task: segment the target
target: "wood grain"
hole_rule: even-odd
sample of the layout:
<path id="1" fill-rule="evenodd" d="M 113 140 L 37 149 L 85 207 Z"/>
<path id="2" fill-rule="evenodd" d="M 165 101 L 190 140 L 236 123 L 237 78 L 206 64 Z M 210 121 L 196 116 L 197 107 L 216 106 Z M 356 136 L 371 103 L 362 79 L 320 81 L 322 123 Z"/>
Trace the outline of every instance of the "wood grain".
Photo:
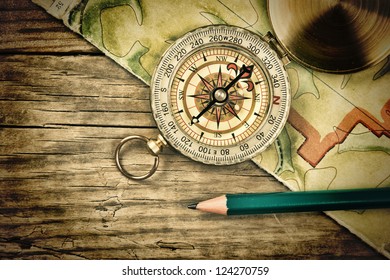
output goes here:
<path id="1" fill-rule="evenodd" d="M 79 35 L 71 31 L 59 20 L 54 18 L 48 14 L 40 7 L 27 0 L 15 1 L 17 0 L 1 0 L 0 5 L 0 52 L 7 53 L 71 53 L 100 53 L 96 48 L 87 42 Z"/>
<path id="2" fill-rule="evenodd" d="M 1 33 L 0 50 L 0 259 L 337 259 L 377 259 L 383 258 L 367 245 L 322 213 L 309 213 L 230 217 L 200 213 L 186 209 L 187 204 L 229 192 L 283 191 L 287 189 L 251 162 L 225 167 L 209 166 L 194 162 L 169 148 L 163 151 L 160 168 L 153 177 L 142 182 L 127 180 L 117 170 L 113 158 L 115 147 L 122 138 L 131 134 L 139 134 L 153 137 L 158 134 L 149 106 L 149 88 L 109 59 L 98 52 L 81 38 L 66 29 L 62 24 L 28 1 L 7 1 L 0 2 L 1 29 L 7 31 Z M 123 163 L 142 174 L 149 169 L 152 162 L 141 142 L 135 142 L 124 150 Z"/>

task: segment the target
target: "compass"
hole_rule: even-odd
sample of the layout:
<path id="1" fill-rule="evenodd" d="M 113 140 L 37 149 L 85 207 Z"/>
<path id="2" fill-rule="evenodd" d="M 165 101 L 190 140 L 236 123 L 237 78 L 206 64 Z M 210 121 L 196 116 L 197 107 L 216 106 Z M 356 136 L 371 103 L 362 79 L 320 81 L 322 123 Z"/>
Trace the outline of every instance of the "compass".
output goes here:
<path id="1" fill-rule="evenodd" d="M 167 50 L 157 68 L 153 80 L 151 102 L 156 122 L 163 136 L 173 147 L 192 159 L 205 163 L 221 165 L 238 163 L 251 158 L 263 151 L 276 138 L 286 121 L 290 102 L 289 84 L 283 63 L 265 40 L 249 31 L 235 27 L 223 26 L 211 26 L 188 33 Z"/>
<path id="2" fill-rule="evenodd" d="M 238 163 L 252 158 L 265 150 L 277 137 L 283 128 L 288 116 L 290 104 L 290 88 L 285 66 L 289 61 L 285 55 L 276 51 L 271 47 L 276 40 L 269 34 L 262 37 L 245 29 L 223 25 L 214 25 L 197 29 L 188 33 L 179 39 L 165 51 L 153 75 L 151 90 L 151 105 L 154 118 L 161 134 L 154 141 L 143 137 L 135 137 L 145 141 L 150 151 L 156 158 L 152 171 L 143 176 L 134 176 L 123 169 L 119 161 L 119 152 L 122 145 L 134 137 L 124 139 L 117 149 L 117 164 L 122 173 L 133 179 L 144 179 L 152 175 L 158 164 L 158 154 L 165 145 L 169 145 L 189 158 L 206 164 L 227 165 Z"/>

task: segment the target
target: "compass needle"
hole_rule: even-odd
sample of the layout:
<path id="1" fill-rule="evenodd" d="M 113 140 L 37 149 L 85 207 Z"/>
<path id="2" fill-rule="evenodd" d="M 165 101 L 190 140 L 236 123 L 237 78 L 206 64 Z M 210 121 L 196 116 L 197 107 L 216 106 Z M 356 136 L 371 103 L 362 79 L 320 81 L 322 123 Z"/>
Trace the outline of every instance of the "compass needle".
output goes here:
<path id="1" fill-rule="evenodd" d="M 213 99 L 215 100 L 210 101 L 208 104 L 197 116 L 193 116 L 192 119 L 191 123 L 193 123 L 191 124 L 197 123 L 199 122 L 199 118 L 205 114 L 208 110 L 212 108 L 212 107 L 216 102 L 218 100 Z"/>
<path id="2" fill-rule="evenodd" d="M 253 65 L 248 67 L 247 67 L 244 65 L 243 65 L 240 71 L 240 74 L 227 85 L 224 89 L 226 92 L 238 81 L 242 78 L 245 77 L 250 77 L 253 69 Z"/>

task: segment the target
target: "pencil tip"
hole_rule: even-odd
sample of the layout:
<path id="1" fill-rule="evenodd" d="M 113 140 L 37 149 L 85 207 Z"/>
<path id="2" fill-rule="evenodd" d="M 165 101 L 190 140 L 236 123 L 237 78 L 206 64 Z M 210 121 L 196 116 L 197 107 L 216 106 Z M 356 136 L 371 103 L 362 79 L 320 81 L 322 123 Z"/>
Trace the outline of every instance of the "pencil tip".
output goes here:
<path id="1" fill-rule="evenodd" d="M 189 209 L 196 210 L 197 206 L 197 203 L 193 203 L 195 204 L 191 204 L 186 207 Z"/>

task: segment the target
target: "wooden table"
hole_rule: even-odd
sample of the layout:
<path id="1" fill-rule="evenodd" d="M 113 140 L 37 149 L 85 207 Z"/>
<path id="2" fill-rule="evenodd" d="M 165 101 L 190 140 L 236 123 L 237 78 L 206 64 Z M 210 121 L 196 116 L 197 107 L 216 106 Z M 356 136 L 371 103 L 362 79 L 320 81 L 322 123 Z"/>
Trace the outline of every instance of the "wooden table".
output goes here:
<path id="1" fill-rule="evenodd" d="M 63 24 L 29 1 L 3 0 L 0 4 L 0 240 L 0 259 L 7 259 L 379 259 L 383 257 L 355 236 L 322 213 L 279 214 L 275 215 L 228 217 L 201 213 L 186 209 L 187 204 L 229 192 L 286 191 L 285 187 L 250 161 L 235 166 L 213 167 L 194 162 L 168 148 L 162 153 L 160 168 L 153 177 L 141 182 L 128 180 L 119 173 L 114 162 L 114 151 L 119 141 L 132 133 L 155 137 L 158 133 L 151 112 L 149 101 L 149 87 L 124 70 L 80 37 L 67 29 Z M 141 173 L 149 169 L 152 161 L 141 143 L 135 142 L 133 146 L 125 151 L 124 162 Z"/>

